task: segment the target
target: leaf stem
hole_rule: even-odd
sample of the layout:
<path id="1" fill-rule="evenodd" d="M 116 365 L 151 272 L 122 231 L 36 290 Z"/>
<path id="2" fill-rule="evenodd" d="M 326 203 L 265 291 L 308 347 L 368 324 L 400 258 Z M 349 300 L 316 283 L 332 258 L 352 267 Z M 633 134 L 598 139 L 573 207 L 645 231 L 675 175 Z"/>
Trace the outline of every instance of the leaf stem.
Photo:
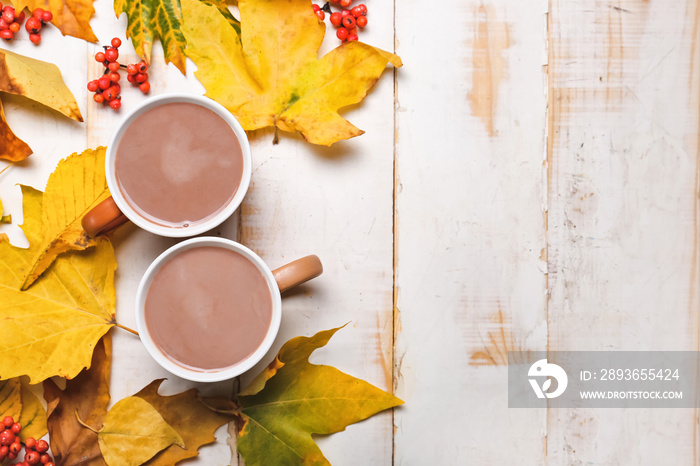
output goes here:
<path id="1" fill-rule="evenodd" d="M 136 331 L 130 328 L 120 324 L 118 322 L 114 322 L 114 325 L 117 327 L 127 331 L 137 336 L 139 336 L 139 333 Z"/>
<path id="2" fill-rule="evenodd" d="M 78 423 L 84 427 L 90 430 L 96 434 L 99 434 L 99 431 L 96 430 L 92 427 L 88 425 L 80 419 L 77 408 L 75 410 L 75 416 Z"/>
<path id="3" fill-rule="evenodd" d="M 205 398 L 201 397 L 200 396 L 199 400 L 205 407 L 212 411 L 220 414 L 231 415 L 236 415 L 240 414 L 240 407 L 234 402 L 233 402 L 236 407 L 233 409 L 223 409 L 215 407 L 211 405 L 206 402 Z"/>

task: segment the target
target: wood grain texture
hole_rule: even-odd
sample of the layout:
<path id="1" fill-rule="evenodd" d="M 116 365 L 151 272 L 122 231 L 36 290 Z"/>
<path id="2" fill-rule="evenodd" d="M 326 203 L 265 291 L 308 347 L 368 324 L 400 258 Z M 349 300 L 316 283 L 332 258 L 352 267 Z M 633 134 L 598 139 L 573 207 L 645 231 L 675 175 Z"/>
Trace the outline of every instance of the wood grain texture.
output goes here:
<path id="1" fill-rule="evenodd" d="M 615 2 L 564 1 L 551 2 L 549 37 L 550 104 L 548 244 L 548 346 L 550 350 L 698 350 L 698 290 L 698 85 L 697 60 L 698 2 L 623 1 Z M 547 421 L 547 460 L 552 464 L 697 464 L 697 413 L 692 410 L 559 410 L 550 410 Z"/>
<path id="2" fill-rule="evenodd" d="M 326 363 L 386 390 L 392 390 L 393 316 L 392 312 L 393 244 L 392 221 L 394 128 L 394 85 L 390 65 L 362 104 L 348 108 L 340 114 L 366 132 L 362 136 L 337 143 L 329 148 L 310 145 L 296 135 L 280 132 L 278 145 L 273 145 L 273 130 L 249 131 L 253 158 L 252 183 L 241 210 L 241 242 L 255 251 L 273 268 L 308 254 L 317 254 L 325 266 L 323 275 L 283 295 L 282 323 L 278 339 L 263 363 L 268 363 L 282 344 L 290 338 L 351 323 L 335 335 L 328 345 L 312 355 L 312 362 Z M 328 461 L 338 465 L 386 465 L 392 462 L 392 412 L 385 412 L 335 435 L 316 439 Z M 372 25 L 360 33 L 363 41 L 389 51 L 393 50 L 393 3 L 382 2 L 371 5 Z M 328 22 L 327 33 L 320 56 L 339 44 Z M 261 364 L 242 378 L 243 387 L 260 368 Z"/>
<path id="3" fill-rule="evenodd" d="M 545 247 L 543 205 L 546 96 L 545 66 L 546 3 L 507 2 L 451 4 L 449 14 L 420 2 L 403 2 L 396 10 L 397 51 L 407 66 L 397 74 L 396 227 L 397 333 L 395 351 L 396 394 L 408 403 L 395 412 L 395 464 L 521 464 L 525 457 L 530 465 L 544 462 L 544 412 L 507 409 L 507 351 L 514 348 L 544 349 L 546 344 L 545 307 L 545 269 L 540 255 Z M 427 36 L 416 24 L 440 25 L 429 45 L 419 45 Z"/>
<path id="4" fill-rule="evenodd" d="M 87 126 L 83 141 L 89 148 L 107 144 L 112 133 L 121 119 L 130 111 L 149 97 L 167 92 L 184 92 L 201 94 L 203 90 L 190 69 L 188 76 L 184 76 L 173 66 L 164 64 L 162 48 L 159 44 L 154 47 L 152 64 L 148 74 L 151 87 L 150 95 L 144 95 L 122 77 L 122 108 L 117 112 L 93 101 L 92 96 L 86 89 L 87 82 L 100 76 L 105 68 L 94 60 L 94 55 L 102 46 L 90 44 L 82 55 L 86 68 L 80 91 L 87 108 Z M 167 378 L 160 389 L 160 393 L 171 395 L 195 386 L 207 395 L 230 395 L 232 391 L 232 381 L 213 384 L 195 384 L 173 376 L 159 366 L 148 354 L 138 338 L 125 332 L 115 331 L 113 335 L 114 355 L 111 384 L 112 404 L 121 399 L 136 393 L 156 378 Z M 117 292 L 117 321 L 131 328 L 135 328 L 134 301 L 139 281 L 148 266 L 161 252 L 180 241 L 172 238 L 162 238 L 144 231 L 131 224 L 127 224 L 111 234 L 110 238 L 114 245 L 118 266 L 115 277 L 115 284 Z M 102 44 L 108 44 L 112 37 L 119 37 L 123 42 L 120 51 L 120 62 L 135 63 L 139 60 L 130 42 L 124 36 L 126 24 L 125 18 L 115 19 L 112 3 L 108 1 L 95 2 L 97 13 L 92 25 Z M 226 427 L 218 429 L 216 443 L 201 449 L 200 455 L 191 463 L 221 465 L 236 464 L 229 445 Z M 238 232 L 238 220 L 236 215 L 208 234 L 236 239 Z"/>
<path id="5" fill-rule="evenodd" d="M 317 441 L 334 465 L 499 464 L 699 464 L 698 411 L 688 410 L 516 410 L 507 408 L 507 351 L 512 350 L 699 350 L 700 341 L 700 203 L 700 0 L 685 0 L 672 4 L 658 0 L 541 0 L 537 2 L 453 2 L 447 12 L 424 0 L 371 3 L 370 24 L 360 39 L 399 54 L 406 65 L 393 75 L 389 69 L 363 103 L 343 113 L 366 134 L 328 149 L 311 146 L 295 135 L 281 134 L 279 145 L 272 145 L 273 131 L 251 132 L 254 167 L 252 187 L 239 213 L 210 234 L 240 239 L 275 267 L 305 254 L 318 253 L 326 268 L 323 276 L 285 295 L 282 331 L 267 361 L 286 339 L 349 323 L 311 362 L 327 363 L 397 394 L 407 405 Z M 145 97 L 124 82 L 122 111 L 97 107 L 84 87 L 103 70 L 91 57 L 98 48 L 46 28 L 39 48 L 25 38 L 0 47 L 58 64 L 88 123 L 79 124 L 11 95 L 2 100 L 11 128 L 34 148 L 34 155 L 0 175 L 0 198 L 16 224 L 0 226 L 15 244 L 22 244 L 19 182 L 41 188 L 61 157 L 106 143 L 118 120 Z M 134 327 L 133 300 L 140 277 L 152 259 L 177 240 L 156 237 L 130 225 L 111 235 L 117 252 L 117 316 L 121 323 Z M 157 377 L 167 377 L 132 335 L 114 334 L 113 401 L 132 394 Z M 204 92 L 190 70 L 186 77 L 164 62 L 157 43 L 151 70 L 152 95 L 168 92 Z M 120 36 L 124 60 L 137 61 L 130 43 L 124 39 L 125 17 L 115 19 L 110 0 L 98 0 L 92 25 L 102 44 Z M 204 448 L 194 464 L 243 464 L 229 446 L 227 428 L 220 429 L 215 445 Z M 162 391 L 171 394 L 195 385 L 171 376 Z M 236 382 L 198 387 L 208 394 L 229 394 Z M 321 55 L 338 44 L 329 24 Z"/>

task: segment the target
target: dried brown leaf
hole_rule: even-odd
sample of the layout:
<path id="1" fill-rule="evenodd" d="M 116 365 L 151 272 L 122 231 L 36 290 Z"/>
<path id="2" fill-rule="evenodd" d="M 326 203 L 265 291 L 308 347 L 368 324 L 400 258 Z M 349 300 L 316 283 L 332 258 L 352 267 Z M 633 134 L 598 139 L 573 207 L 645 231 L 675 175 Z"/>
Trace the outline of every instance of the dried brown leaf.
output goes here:
<path id="1" fill-rule="evenodd" d="M 108 410 L 110 398 L 109 391 L 111 367 L 111 334 L 107 334 L 100 341 L 94 351 L 90 369 L 82 371 L 75 379 L 66 382 L 66 389 L 61 391 L 52 379 L 44 382 L 44 397 L 48 404 L 48 427 L 51 440 L 51 448 L 57 463 L 64 466 L 106 466 L 99 447 L 97 434 L 79 424 L 76 418 L 76 410 L 81 420 L 96 428 L 100 428 Z"/>

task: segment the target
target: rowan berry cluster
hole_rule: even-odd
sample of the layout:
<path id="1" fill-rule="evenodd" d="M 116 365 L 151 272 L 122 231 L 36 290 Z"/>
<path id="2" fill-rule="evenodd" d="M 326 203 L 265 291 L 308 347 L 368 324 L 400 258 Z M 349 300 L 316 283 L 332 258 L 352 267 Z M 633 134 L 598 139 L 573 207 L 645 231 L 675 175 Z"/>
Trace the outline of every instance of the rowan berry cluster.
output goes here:
<path id="1" fill-rule="evenodd" d="M 150 84 L 148 81 L 147 65 L 145 61 L 141 61 L 135 64 L 123 65 L 118 62 L 119 54 L 118 49 L 121 45 L 121 41 L 118 37 L 111 40 L 111 46 L 104 46 L 104 52 L 97 52 L 95 55 L 95 60 L 103 64 L 105 68 L 103 75 L 99 78 L 91 81 L 87 84 L 88 91 L 96 93 L 93 97 L 94 101 L 98 103 L 104 103 L 117 111 L 121 106 L 121 86 L 119 83 L 121 77 L 119 72 L 122 68 L 127 70 L 127 81 L 138 86 L 144 94 L 150 92 Z"/>
<path id="2" fill-rule="evenodd" d="M 25 451 L 24 462 L 19 464 L 19 466 L 34 465 L 54 466 L 53 458 L 48 454 L 49 444 L 44 440 L 36 440 L 30 437 L 25 440 Z"/>
<path id="3" fill-rule="evenodd" d="M 13 39 L 16 33 L 20 31 L 25 18 L 24 10 L 17 13 L 13 6 L 8 5 L 3 7 L 1 2 L 0 7 L 2 11 L 0 18 L 0 38 L 9 41 Z M 25 28 L 29 34 L 29 38 L 31 42 L 38 45 L 41 41 L 40 31 L 44 25 L 53 19 L 53 14 L 49 11 L 44 10 L 39 7 L 32 11 L 32 16 L 28 18 L 26 23 Z"/>
<path id="4" fill-rule="evenodd" d="M 351 8 L 352 0 L 332 0 L 321 7 L 313 3 L 313 9 L 316 14 L 321 20 L 325 20 L 325 13 L 330 13 L 330 21 L 333 26 L 337 28 L 336 35 L 342 42 L 358 41 L 358 28 L 363 29 L 367 24 L 367 8 L 365 4 L 361 4 Z M 341 11 L 331 12 L 330 3 L 338 4 L 343 8 Z"/>
<path id="5" fill-rule="evenodd" d="M 4 428 L 0 434 L 0 464 L 7 459 L 12 460 L 16 459 L 22 449 L 22 445 L 20 439 L 21 425 L 15 421 L 11 416 L 6 416 L 2 421 L 0 428 Z M 24 460 L 19 463 L 15 463 L 15 466 L 30 466 L 35 465 L 54 466 L 53 458 L 48 454 L 49 444 L 44 440 L 37 440 L 30 437 L 25 440 L 24 446 L 25 450 Z"/>
<path id="6" fill-rule="evenodd" d="M 15 459 L 21 450 L 22 446 L 20 440 L 19 434 L 21 431 L 21 425 L 15 422 L 11 416 L 6 416 L 2 422 L 2 432 L 0 432 L 0 461 L 3 461 L 8 458 L 11 460 Z"/>

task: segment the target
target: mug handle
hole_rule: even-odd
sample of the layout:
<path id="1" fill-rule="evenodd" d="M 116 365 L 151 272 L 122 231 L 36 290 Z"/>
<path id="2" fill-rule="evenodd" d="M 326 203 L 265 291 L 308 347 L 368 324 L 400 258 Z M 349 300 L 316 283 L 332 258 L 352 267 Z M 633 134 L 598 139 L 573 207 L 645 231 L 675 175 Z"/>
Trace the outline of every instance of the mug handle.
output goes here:
<path id="1" fill-rule="evenodd" d="M 272 271 L 272 273 L 278 285 L 280 292 L 283 292 L 289 289 L 321 275 L 323 271 L 323 267 L 319 258 L 315 255 L 310 255 L 291 262 Z"/>
<path id="2" fill-rule="evenodd" d="M 81 221 L 82 227 L 89 236 L 94 237 L 107 232 L 119 226 L 128 221 L 128 219 L 121 211 L 116 204 L 111 196 L 110 196 L 85 214 Z"/>

